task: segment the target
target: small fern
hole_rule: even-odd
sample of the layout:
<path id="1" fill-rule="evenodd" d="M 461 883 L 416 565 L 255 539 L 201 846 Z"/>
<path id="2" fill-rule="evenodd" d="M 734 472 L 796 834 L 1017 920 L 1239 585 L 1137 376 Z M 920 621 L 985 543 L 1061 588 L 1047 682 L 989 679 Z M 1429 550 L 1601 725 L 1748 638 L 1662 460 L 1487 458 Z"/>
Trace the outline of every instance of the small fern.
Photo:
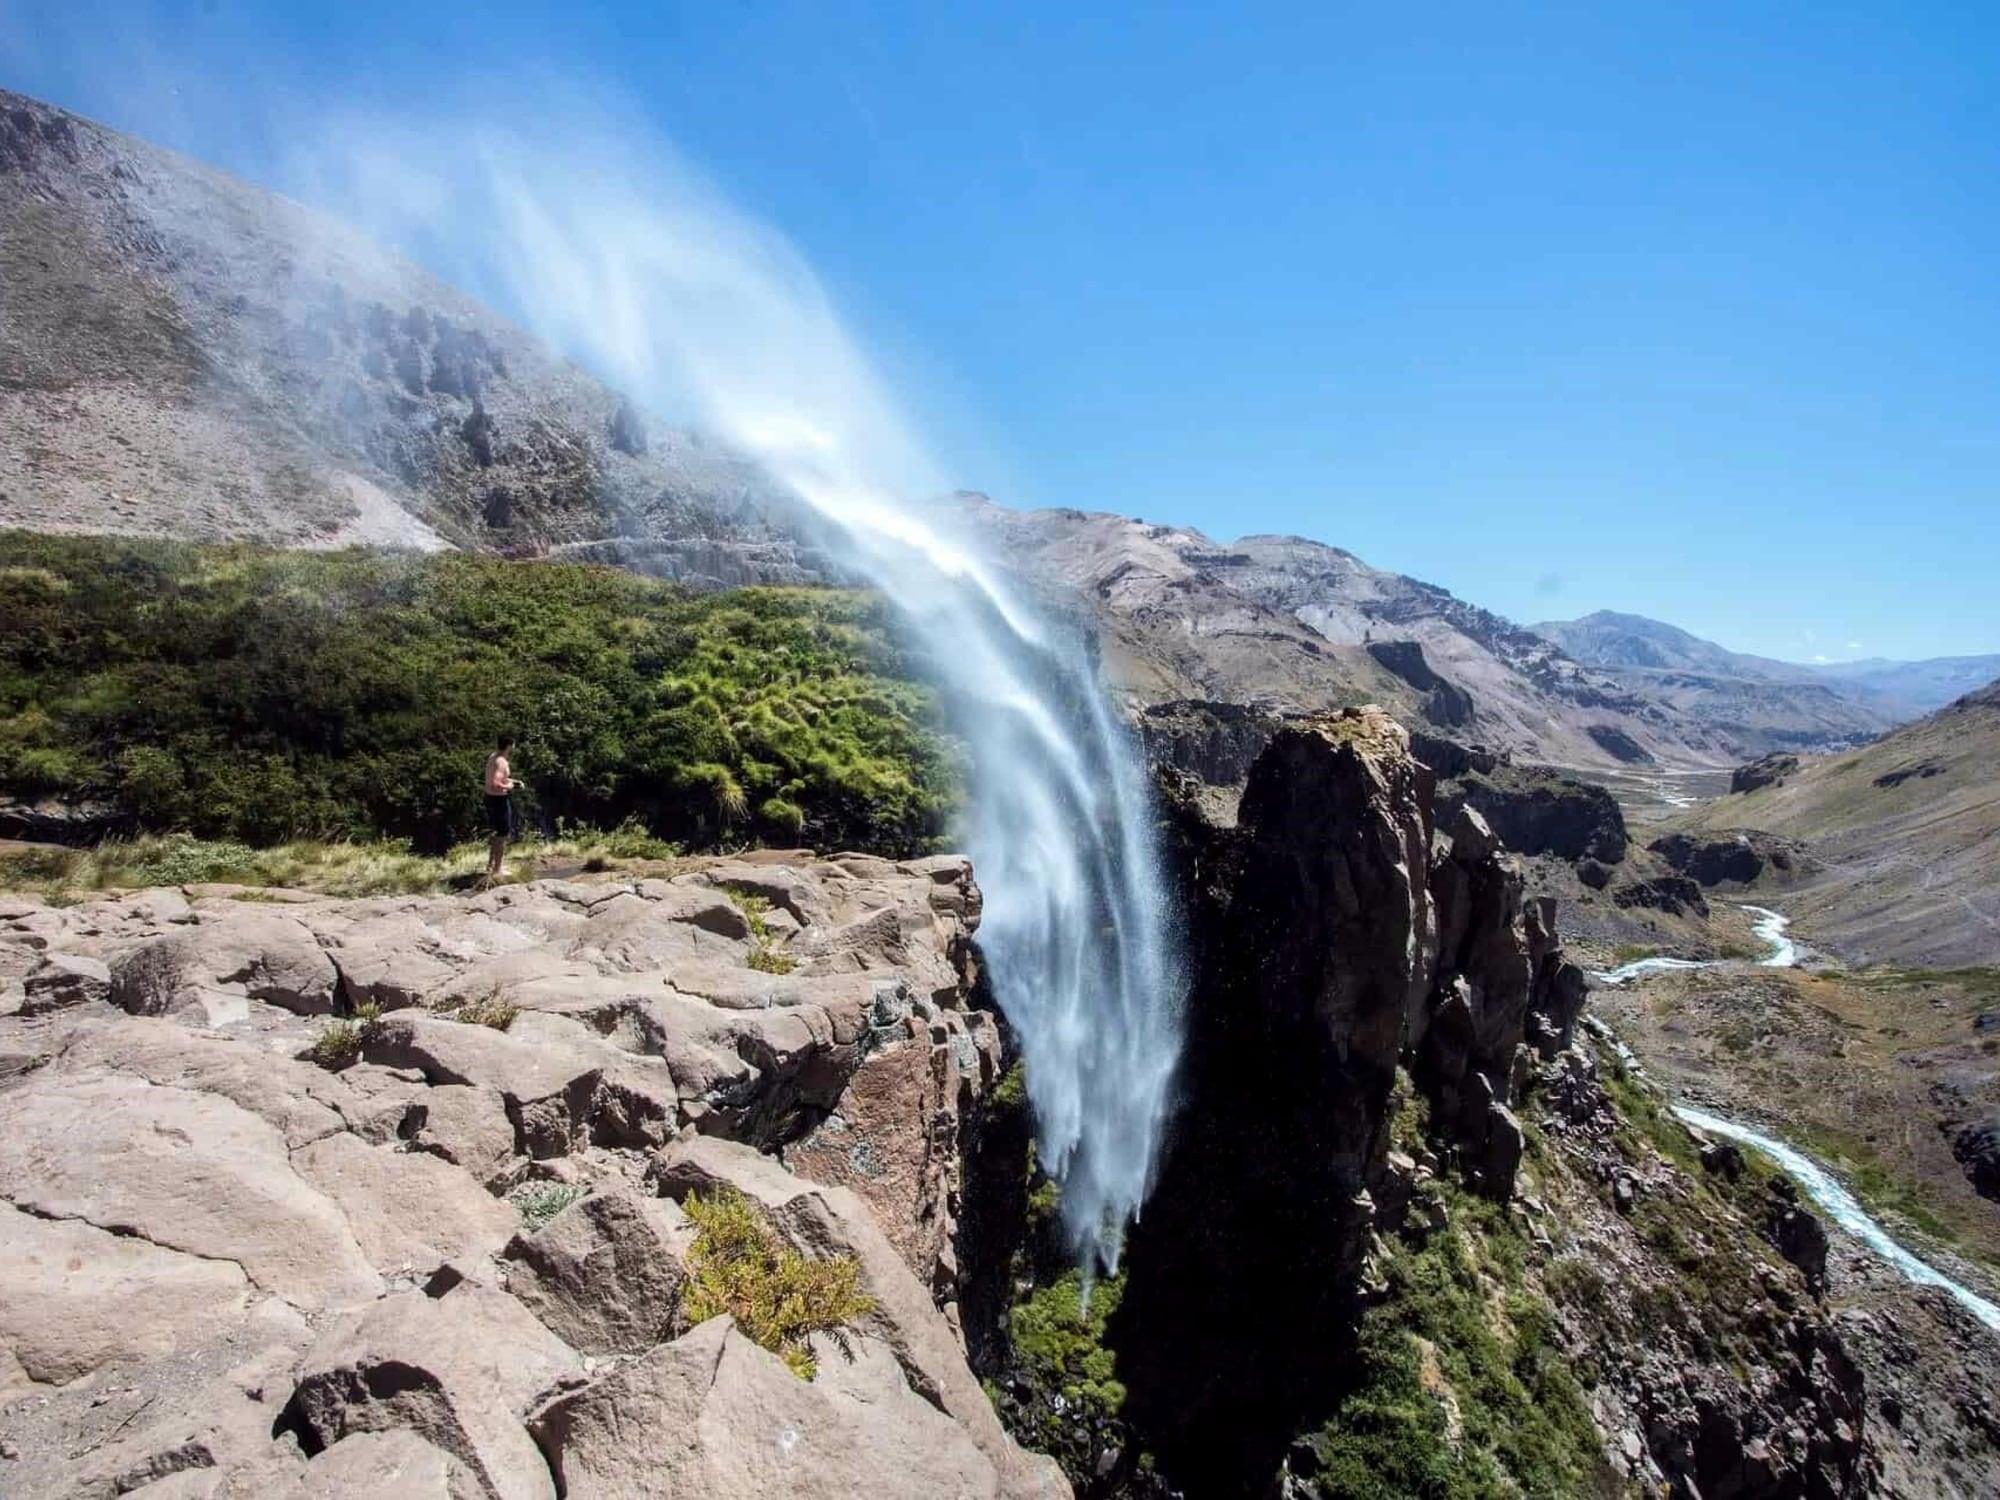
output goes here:
<path id="1" fill-rule="evenodd" d="M 365 1002 L 355 1008 L 352 1018 L 332 1021 L 320 1031 L 306 1050 L 306 1059 L 330 1071 L 340 1071 L 358 1061 L 365 1046 L 378 1025 L 382 1011 L 379 1003 Z"/>
<path id="2" fill-rule="evenodd" d="M 800 1379 L 812 1379 L 817 1367 L 808 1341 L 814 1332 L 826 1332 L 846 1351 L 845 1326 L 873 1310 L 875 1301 L 859 1290 L 859 1262 L 852 1256 L 812 1259 L 784 1246 L 763 1215 L 739 1190 L 724 1186 L 707 1196 L 691 1194 L 683 1205 L 698 1232 L 688 1256 L 689 1281 L 683 1295 L 683 1313 L 692 1325 L 726 1313 L 758 1345 L 779 1355 Z"/>

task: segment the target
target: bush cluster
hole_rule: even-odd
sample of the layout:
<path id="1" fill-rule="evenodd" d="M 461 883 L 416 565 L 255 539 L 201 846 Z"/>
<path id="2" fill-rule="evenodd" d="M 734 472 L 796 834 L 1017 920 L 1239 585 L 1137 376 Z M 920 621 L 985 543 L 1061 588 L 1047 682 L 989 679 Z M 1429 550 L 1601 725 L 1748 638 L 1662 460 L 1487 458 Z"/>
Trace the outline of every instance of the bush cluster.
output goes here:
<path id="1" fill-rule="evenodd" d="M 694 849 L 764 839 L 905 853 L 927 849 L 941 832 L 956 794 L 956 756 L 939 731 L 935 695 L 912 680 L 883 599 L 855 590 L 751 589 L 702 596 L 611 568 L 455 554 L 315 553 L 0 532 L 0 795 L 105 802 L 138 827 L 262 845 L 295 839 L 409 838 L 426 854 L 484 835 L 479 770 L 499 732 L 517 734 L 518 800 L 531 825 L 633 826 Z"/>
<path id="2" fill-rule="evenodd" d="M 811 1379 L 817 1370 L 810 1337 L 823 1332 L 844 1350 L 845 1326 L 873 1311 L 876 1302 L 860 1290 L 860 1266 L 854 1257 L 809 1258 L 785 1246 L 759 1210 L 738 1190 L 724 1185 L 707 1194 L 691 1194 L 682 1206 L 698 1231 L 687 1260 L 689 1279 L 683 1295 L 683 1316 L 691 1326 L 727 1313 L 748 1338 L 776 1354 L 802 1379 Z"/>

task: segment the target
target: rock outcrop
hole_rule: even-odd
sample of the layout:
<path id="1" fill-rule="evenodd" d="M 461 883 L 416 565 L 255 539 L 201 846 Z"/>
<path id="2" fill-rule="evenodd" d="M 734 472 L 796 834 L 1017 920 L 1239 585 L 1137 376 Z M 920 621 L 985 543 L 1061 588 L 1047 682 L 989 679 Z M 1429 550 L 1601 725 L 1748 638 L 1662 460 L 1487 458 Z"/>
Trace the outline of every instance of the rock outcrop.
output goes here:
<path id="1" fill-rule="evenodd" d="M 691 863 L 671 878 L 546 880 L 465 897 L 342 900 L 209 888 L 0 907 L 0 1239 L 0 1488 L 11 1494 L 386 1495 L 525 1500 L 590 1494 L 1065 1496 L 1059 1472 L 1013 1445 L 969 1369 L 957 1328 L 958 1120 L 1001 1076 L 999 1026 L 974 1004 L 979 895 L 966 862 L 791 854 Z M 677 1202 L 726 1187 L 746 1194 L 803 1254 L 853 1256 L 871 1309 L 806 1381 L 722 1318 L 689 1329 L 683 1299 L 696 1232 Z"/>
<path id="2" fill-rule="evenodd" d="M 1512 852 L 1525 855 L 1549 855 L 1566 860 L 1591 859 L 1614 865 L 1625 859 L 1629 844 L 1624 818 L 1614 798 L 1605 788 L 1535 768 L 1500 764 L 1487 771 L 1466 770 L 1440 788 L 1440 798 L 1448 805 L 1462 804 L 1476 809 Z"/>
<path id="3" fill-rule="evenodd" d="M 1522 1141 L 1511 1107 L 1524 1055 L 1561 1050 L 1583 999 L 1583 975 L 1563 958 L 1548 911 L 1524 898 L 1521 877 L 1476 809 L 1457 807 L 1440 827 L 1431 772 L 1410 754 L 1406 733 L 1380 710 L 1365 709 L 1280 729 L 1251 772 L 1235 829 L 1219 830 L 1185 816 L 1178 825 L 1178 858 L 1189 894 L 1194 973 L 1182 1108 L 1160 1184 L 1132 1243 L 1120 1335 L 1133 1416 L 1189 1493 L 1230 1493 L 1254 1474 L 1268 1475 L 1317 1402 L 1333 1387 L 1362 1262 L 1385 1200 L 1406 1197 L 1389 1163 L 1389 1106 L 1399 1067 L 1407 1068 L 1479 1189 L 1503 1201 L 1510 1197 Z"/>
<path id="4" fill-rule="evenodd" d="M 1730 786 L 1731 794 L 1744 794 L 1774 785 L 1782 785 L 1787 777 L 1797 772 L 1802 764 L 1798 755 L 1782 752 L 1774 752 L 1739 766 L 1732 772 Z"/>
<path id="5" fill-rule="evenodd" d="M 1646 847 L 1662 858 L 1673 870 L 1707 887 L 1728 883 L 1749 885 L 1769 871 L 1788 876 L 1804 864 L 1804 854 L 1789 840 L 1747 830 L 1708 838 L 1677 831 L 1654 840 Z"/>

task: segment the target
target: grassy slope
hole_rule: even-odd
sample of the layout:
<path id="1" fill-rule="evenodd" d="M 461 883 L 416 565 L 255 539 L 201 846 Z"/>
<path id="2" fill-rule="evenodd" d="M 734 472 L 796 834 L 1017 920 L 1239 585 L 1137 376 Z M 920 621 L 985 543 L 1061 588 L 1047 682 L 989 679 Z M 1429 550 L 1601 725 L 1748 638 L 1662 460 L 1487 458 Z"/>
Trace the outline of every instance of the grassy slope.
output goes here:
<path id="1" fill-rule="evenodd" d="M 2000 962 L 2000 695 L 1990 688 L 1860 750 L 1808 762 L 1781 785 L 1721 798 L 1690 814 L 1683 826 L 1707 830 L 1756 828 L 1809 840 L 1827 871 L 1787 903 L 1806 936 L 1856 960 L 1963 965 Z"/>
<path id="2" fill-rule="evenodd" d="M 318 553 L 0 532 L 0 794 L 108 802 L 142 826 L 265 845 L 295 839 L 410 838 L 431 853 L 482 833 L 478 772 L 498 732 L 515 732 L 530 819 L 614 826 L 629 820 L 692 848 L 761 839 L 914 852 L 939 836 L 953 800 L 957 769 L 930 691 L 912 682 L 885 603 L 873 595 L 825 590 L 745 590 L 704 597 L 612 569 L 452 555 Z"/>

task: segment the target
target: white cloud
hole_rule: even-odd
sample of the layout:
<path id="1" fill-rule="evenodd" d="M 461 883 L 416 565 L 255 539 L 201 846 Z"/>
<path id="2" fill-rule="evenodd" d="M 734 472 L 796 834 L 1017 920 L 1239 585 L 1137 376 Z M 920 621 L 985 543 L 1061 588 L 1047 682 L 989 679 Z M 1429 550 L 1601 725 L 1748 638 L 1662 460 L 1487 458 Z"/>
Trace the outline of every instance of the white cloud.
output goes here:
<path id="1" fill-rule="evenodd" d="M 1832 658 L 1824 654 L 1815 654 L 1810 658 L 1813 663 L 1818 664 L 1823 664 L 1831 662 Z"/>

